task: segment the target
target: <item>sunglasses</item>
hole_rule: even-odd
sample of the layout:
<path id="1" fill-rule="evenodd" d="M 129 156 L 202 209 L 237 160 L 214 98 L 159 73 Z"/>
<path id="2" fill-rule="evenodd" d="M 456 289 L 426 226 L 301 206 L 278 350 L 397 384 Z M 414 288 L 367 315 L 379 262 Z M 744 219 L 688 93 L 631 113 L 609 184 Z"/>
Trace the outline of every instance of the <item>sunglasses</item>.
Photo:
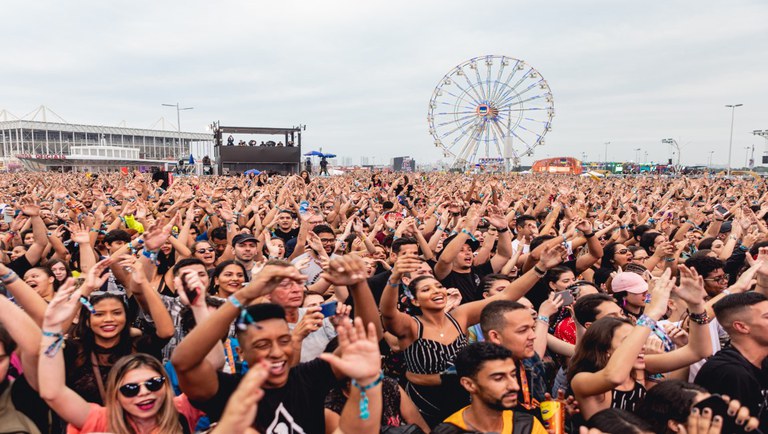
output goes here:
<path id="1" fill-rule="evenodd" d="M 207 248 L 204 248 L 196 249 L 196 252 L 200 254 L 203 254 L 207 252 L 214 252 L 215 250 L 215 248 L 211 247 Z"/>
<path id="2" fill-rule="evenodd" d="M 142 383 L 127 383 L 120 387 L 119 390 L 122 395 L 127 398 L 131 398 L 137 396 L 139 393 L 142 385 L 144 385 L 148 391 L 155 392 L 159 390 L 163 387 L 165 380 L 165 376 L 159 376 L 150 379 Z"/>
<path id="3" fill-rule="evenodd" d="M 621 250 L 617 250 L 616 253 L 621 254 L 623 255 L 628 253 L 628 249 L 619 249 Z"/>

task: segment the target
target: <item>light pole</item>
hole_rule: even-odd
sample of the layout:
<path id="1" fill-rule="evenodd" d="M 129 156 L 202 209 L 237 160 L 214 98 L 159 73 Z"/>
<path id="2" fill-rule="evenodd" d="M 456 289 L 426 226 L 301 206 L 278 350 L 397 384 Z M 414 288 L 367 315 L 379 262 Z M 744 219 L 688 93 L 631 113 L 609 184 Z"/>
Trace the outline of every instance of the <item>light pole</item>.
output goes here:
<path id="1" fill-rule="evenodd" d="M 175 104 L 162 104 L 162 106 L 175 107 L 177 112 L 177 125 L 179 145 L 179 151 L 183 150 L 182 149 L 181 129 L 180 124 L 180 111 L 187 110 L 191 110 L 195 107 L 190 107 L 180 108 L 180 106 L 178 102 Z"/>
<path id="2" fill-rule="evenodd" d="M 662 143 L 669 144 L 673 146 L 676 149 L 677 153 L 677 158 L 676 171 L 679 171 L 680 169 L 681 152 L 681 148 L 677 142 L 674 138 L 668 138 L 666 139 L 662 139 Z M 674 156 L 674 151 L 673 154 Z"/>
<path id="3" fill-rule="evenodd" d="M 636 160 L 635 162 L 639 164 L 640 162 L 641 148 L 635 148 L 636 154 Z"/>
<path id="4" fill-rule="evenodd" d="M 609 146 L 611 142 L 609 141 L 604 143 L 605 147 L 605 165 L 606 169 L 608 165 L 608 146 Z"/>
<path id="5" fill-rule="evenodd" d="M 727 175 L 730 176 L 731 172 L 732 143 L 733 135 L 733 131 L 735 112 L 735 108 L 742 106 L 744 104 L 736 104 L 732 105 L 725 105 L 726 108 L 732 108 L 732 119 L 730 133 L 729 147 L 728 158 Z"/>
<path id="6" fill-rule="evenodd" d="M 712 165 L 712 161 L 713 155 L 715 151 L 710 151 L 709 154 L 709 159 L 708 168 L 710 168 L 711 170 Z"/>

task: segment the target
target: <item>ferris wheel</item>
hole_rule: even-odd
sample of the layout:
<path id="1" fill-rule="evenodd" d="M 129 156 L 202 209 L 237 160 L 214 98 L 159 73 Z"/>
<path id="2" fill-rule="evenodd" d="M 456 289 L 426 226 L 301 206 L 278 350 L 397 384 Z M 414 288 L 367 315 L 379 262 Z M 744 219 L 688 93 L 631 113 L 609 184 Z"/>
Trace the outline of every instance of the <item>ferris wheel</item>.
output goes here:
<path id="1" fill-rule="evenodd" d="M 522 156 L 531 156 L 535 147 L 544 144 L 544 136 L 550 130 L 554 111 L 554 100 L 548 84 L 538 71 L 521 60 L 505 56 L 488 55 L 470 59 L 456 66 L 443 77 L 435 88 L 430 100 L 428 113 L 429 131 L 434 138 L 435 146 L 443 149 L 444 156 L 453 159 L 453 168 L 465 168 L 470 165 L 502 161 L 518 166 Z"/>

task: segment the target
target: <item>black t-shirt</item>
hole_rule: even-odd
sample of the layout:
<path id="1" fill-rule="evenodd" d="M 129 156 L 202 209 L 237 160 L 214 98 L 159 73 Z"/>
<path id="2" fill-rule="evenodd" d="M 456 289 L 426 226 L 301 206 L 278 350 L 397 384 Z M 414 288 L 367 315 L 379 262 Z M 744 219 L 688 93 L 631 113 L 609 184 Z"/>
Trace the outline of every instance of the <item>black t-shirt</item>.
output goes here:
<path id="1" fill-rule="evenodd" d="M 26 255 L 22 255 L 16 259 L 12 261 L 8 264 L 8 268 L 12 270 L 19 276 L 23 278 L 24 274 L 34 266 L 27 260 Z"/>
<path id="2" fill-rule="evenodd" d="M 762 369 L 756 367 L 742 356 L 736 348 L 728 347 L 718 352 L 705 363 L 699 371 L 695 379 L 695 383 L 705 388 L 712 393 L 724 394 L 736 399 L 749 408 L 751 416 L 757 417 L 760 421 L 761 428 L 768 426 L 768 371 L 764 360 Z"/>
<path id="3" fill-rule="evenodd" d="M 549 284 L 543 279 L 540 279 L 525 296 L 533 305 L 536 310 L 538 310 L 541 304 L 548 299 L 550 292 Z M 576 264 L 576 260 L 564 262 L 560 265 L 571 269 L 575 275 L 577 275 Z"/>
<path id="4" fill-rule="evenodd" d="M 297 237 L 299 233 L 299 229 L 298 228 L 294 228 L 287 232 L 284 232 L 280 229 L 275 229 L 272 234 L 276 237 L 283 239 L 284 243 L 287 243 L 288 241 Z"/>
<path id="5" fill-rule="evenodd" d="M 445 288 L 457 288 L 460 292 L 462 296 L 462 304 L 482 299 L 482 289 L 480 286 L 481 280 L 485 275 L 493 273 L 493 268 L 490 260 L 483 264 L 476 266 L 472 266 L 470 272 L 466 273 L 459 273 L 452 270 L 441 282 Z"/>
<path id="6" fill-rule="evenodd" d="M 318 359 L 292 367 L 286 385 L 277 389 L 264 389 L 264 397 L 260 400 L 254 427 L 262 434 L 301 433 L 312 434 L 325 434 L 324 423 L 324 403 L 326 395 L 338 383 L 329 364 Z M 219 387 L 215 395 L 205 402 L 192 401 L 193 405 L 207 414 L 213 422 L 220 419 L 229 398 L 240 382 L 242 376 L 225 374 L 218 372 Z"/>
<path id="7" fill-rule="evenodd" d="M 384 290 L 387 284 L 388 279 L 392 276 L 392 272 L 388 270 L 381 273 L 376 274 L 366 280 L 376 302 L 377 306 L 380 305 L 381 298 Z"/>

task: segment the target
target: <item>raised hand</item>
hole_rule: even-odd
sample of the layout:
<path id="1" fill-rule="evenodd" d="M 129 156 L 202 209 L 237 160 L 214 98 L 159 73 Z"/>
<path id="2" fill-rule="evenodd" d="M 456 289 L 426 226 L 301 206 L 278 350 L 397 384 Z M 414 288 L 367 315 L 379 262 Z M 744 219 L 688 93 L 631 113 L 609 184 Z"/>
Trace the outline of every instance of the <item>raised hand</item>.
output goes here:
<path id="1" fill-rule="evenodd" d="M 292 334 L 301 338 L 304 339 L 312 333 L 321 327 L 324 317 L 319 306 L 309 307 L 306 312 L 293 330 Z"/>
<path id="2" fill-rule="evenodd" d="M 671 269 L 667 268 L 660 277 L 651 281 L 651 285 L 649 285 L 649 292 L 651 295 L 651 301 L 645 310 L 645 314 L 652 319 L 659 320 L 667 311 L 669 297 L 675 282 L 671 277 Z"/>
<path id="3" fill-rule="evenodd" d="M 269 364 L 265 360 L 249 369 L 228 401 L 223 414 L 220 420 L 211 434 L 227 434 L 232 433 L 259 434 L 252 426 L 258 410 L 258 402 L 264 397 L 264 391 L 261 387 L 268 376 Z"/>
<path id="4" fill-rule="evenodd" d="M 79 298 L 82 294 L 81 289 L 76 289 L 74 279 L 68 277 L 63 286 L 59 288 L 54 297 L 48 306 L 45 312 L 42 326 L 43 330 L 51 332 L 61 332 L 63 324 L 73 317 L 80 308 Z"/>
<path id="5" fill-rule="evenodd" d="M 22 204 L 21 209 L 22 214 L 29 217 L 39 216 L 40 208 L 30 196 L 26 196 L 21 199 Z"/>
<path id="6" fill-rule="evenodd" d="M 171 222 L 163 226 L 158 222 L 156 222 L 146 230 L 143 235 L 144 246 L 147 250 L 154 251 L 158 250 L 168 239 L 171 235 L 171 231 L 173 226 Z"/>
<path id="7" fill-rule="evenodd" d="M 539 261 L 537 265 L 544 271 L 554 267 L 562 263 L 567 254 L 567 250 L 562 244 L 558 244 L 548 248 L 541 253 Z"/>
<path id="8" fill-rule="evenodd" d="M 334 285 L 341 286 L 350 286 L 361 282 L 367 278 L 366 271 L 366 264 L 360 257 L 354 254 L 351 254 L 330 260 L 329 264 L 326 271 L 320 276 Z"/>
<path id="9" fill-rule="evenodd" d="M 328 363 L 339 372 L 363 385 L 369 385 L 379 377 L 381 370 L 381 359 L 375 327 L 373 323 L 368 323 L 367 331 L 359 317 L 354 320 L 354 324 L 345 321 L 337 327 L 339 346 L 341 357 L 328 353 L 321 354 L 320 358 Z"/>
<path id="10" fill-rule="evenodd" d="M 249 284 L 237 293 L 242 295 L 249 301 L 259 296 L 269 294 L 273 290 L 285 279 L 291 280 L 301 285 L 307 280 L 307 276 L 303 275 L 293 266 L 266 265 L 257 273 L 253 274 L 253 278 Z"/>
<path id="11" fill-rule="evenodd" d="M 491 204 L 488 208 L 488 214 L 485 219 L 492 225 L 498 229 L 503 229 L 508 227 L 507 221 L 504 215 L 498 207 Z"/>
<path id="12" fill-rule="evenodd" d="M 698 307 L 702 306 L 707 295 L 704 286 L 704 281 L 703 277 L 699 275 L 693 267 L 687 267 L 681 264 L 678 268 L 680 275 L 680 285 L 674 288 L 675 294 L 688 304 L 689 308 Z"/>
<path id="13" fill-rule="evenodd" d="M 72 222 L 66 226 L 67 230 L 70 232 L 70 236 L 71 240 L 79 244 L 85 244 L 90 243 L 90 237 L 89 230 L 87 227 L 76 222 Z"/>
<path id="14" fill-rule="evenodd" d="M 98 262 L 92 267 L 88 271 L 85 275 L 81 289 L 84 295 L 88 295 L 92 292 L 102 287 L 111 274 L 105 272 L 114 261 L 111 257 Z"/>
<path id="15" fill-rule="evenodd" d="M 561 295 L 553 292 L 549 295 L 548 299 L 543 302 L 540 307 L 538 314 L 544 316 L 549 317 L 555 314 L 559 311 L 562 306 L 564 301 Z"/>

